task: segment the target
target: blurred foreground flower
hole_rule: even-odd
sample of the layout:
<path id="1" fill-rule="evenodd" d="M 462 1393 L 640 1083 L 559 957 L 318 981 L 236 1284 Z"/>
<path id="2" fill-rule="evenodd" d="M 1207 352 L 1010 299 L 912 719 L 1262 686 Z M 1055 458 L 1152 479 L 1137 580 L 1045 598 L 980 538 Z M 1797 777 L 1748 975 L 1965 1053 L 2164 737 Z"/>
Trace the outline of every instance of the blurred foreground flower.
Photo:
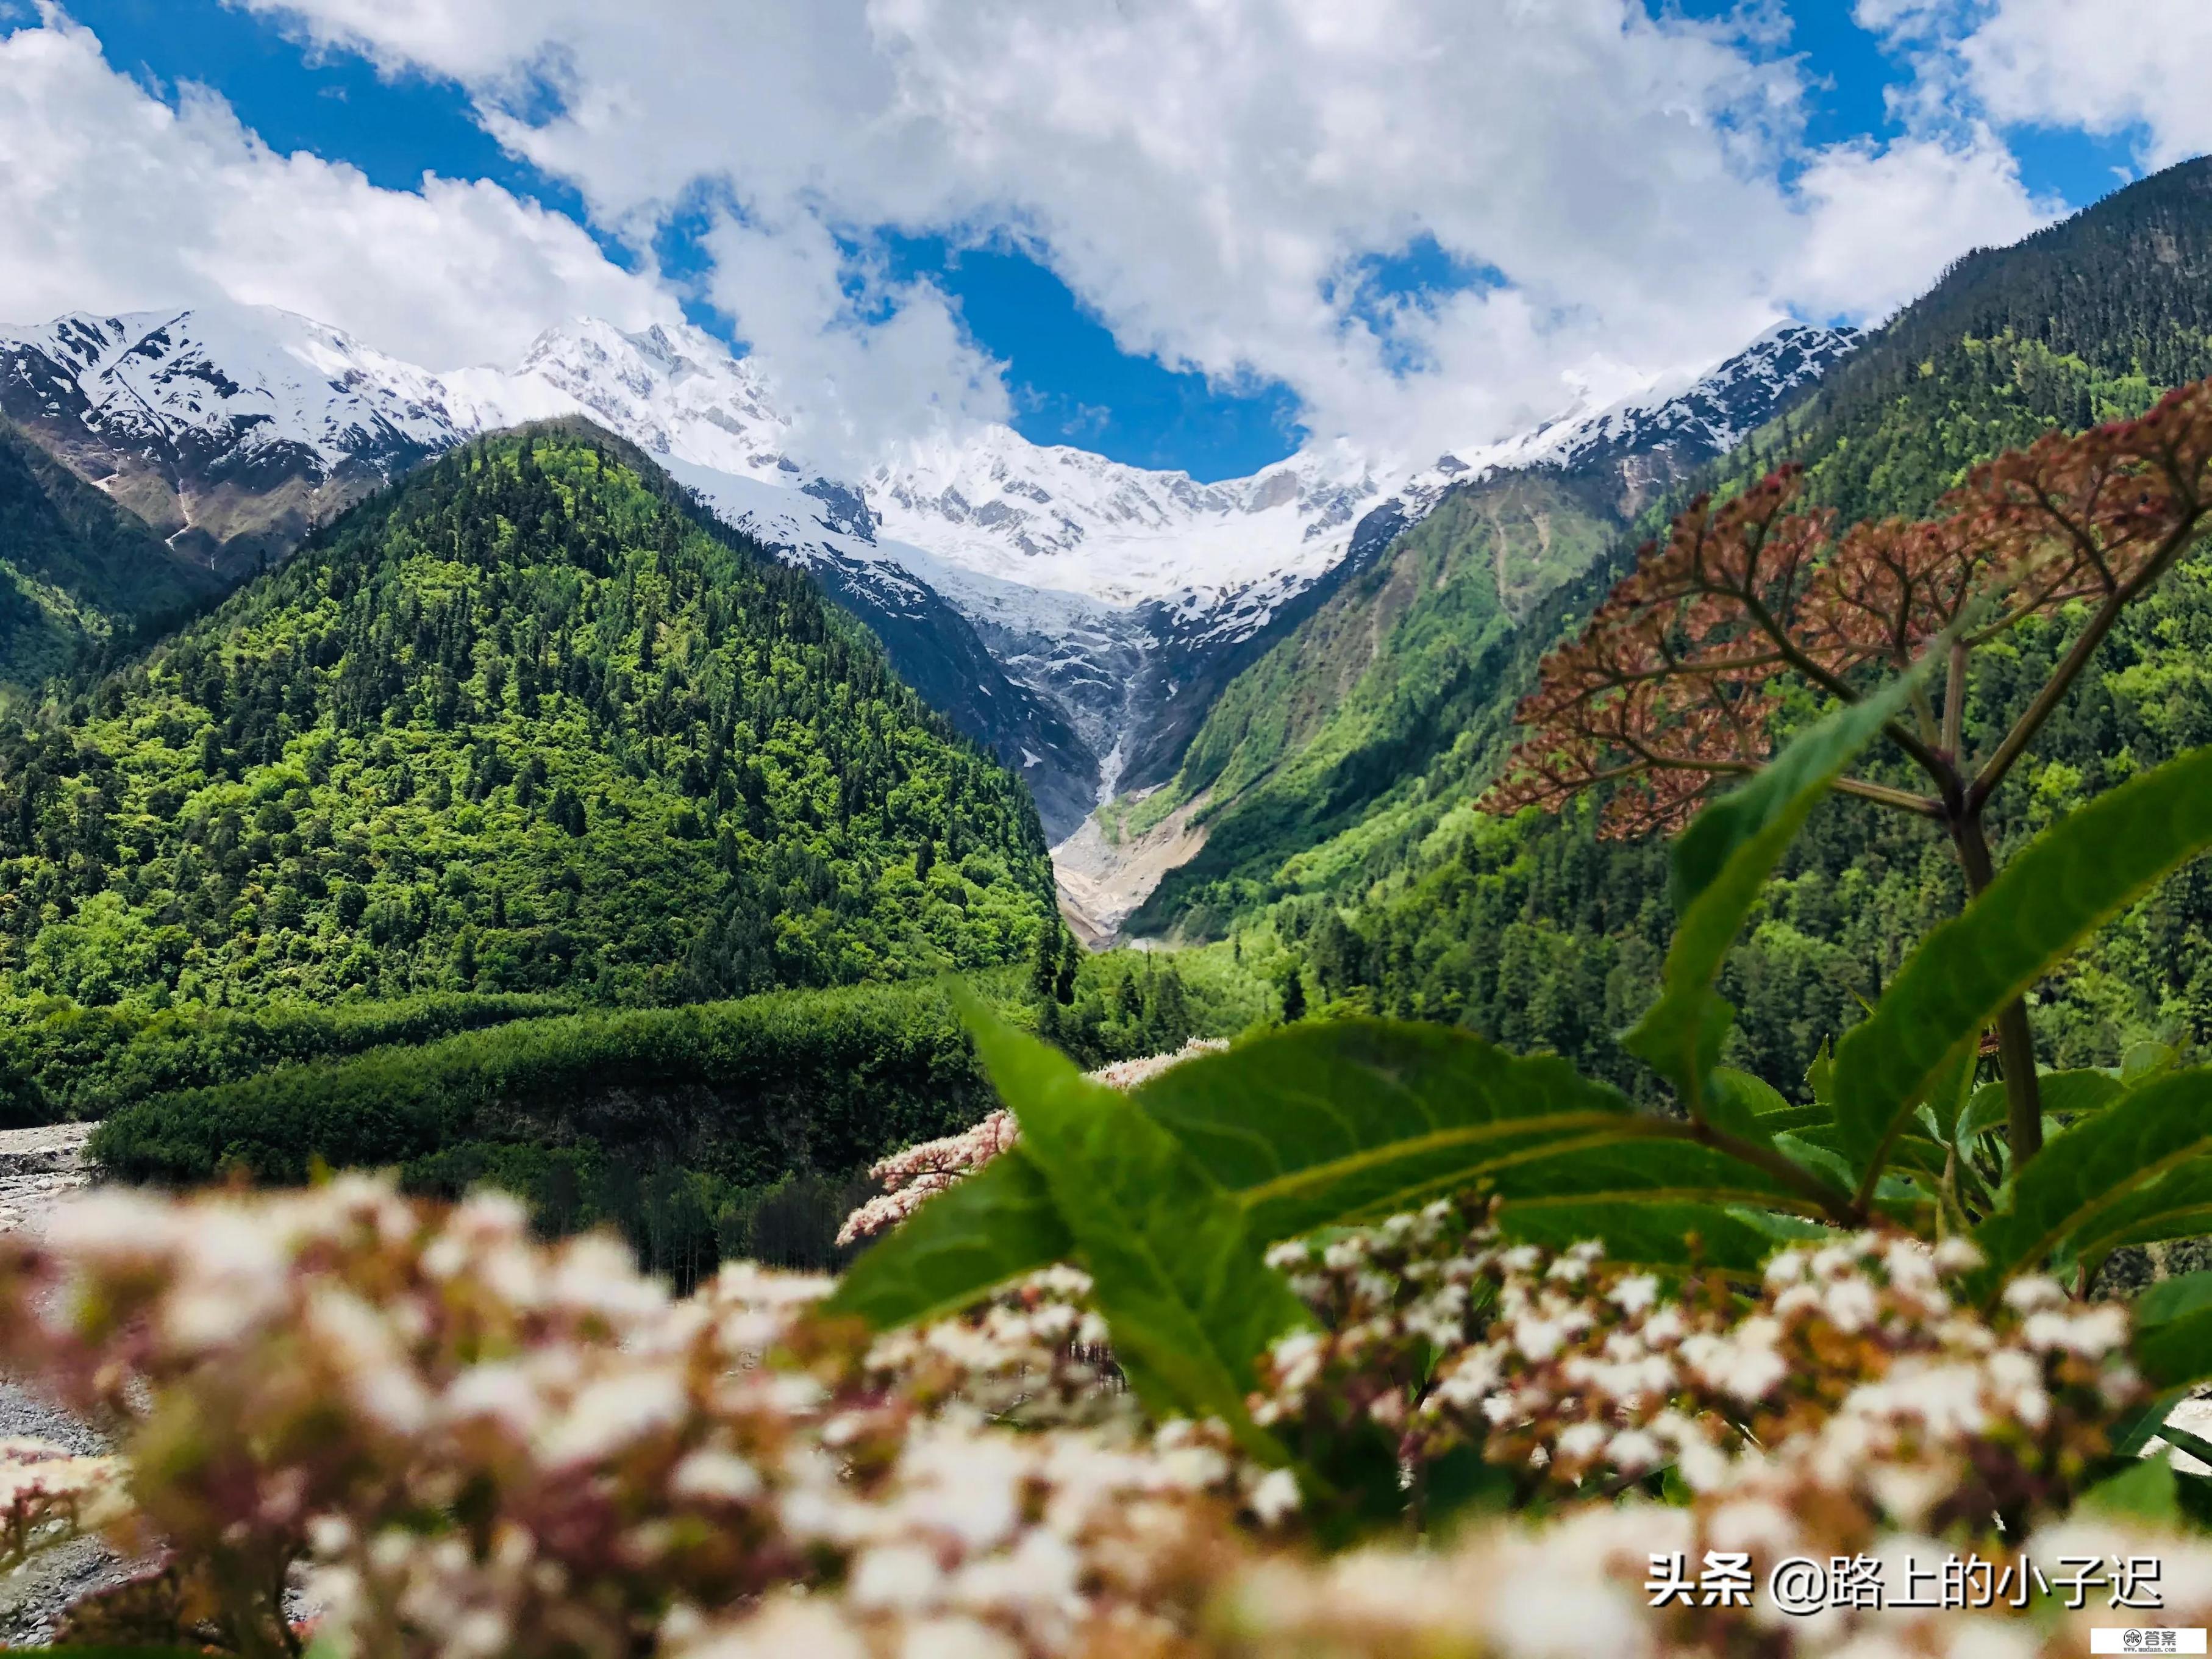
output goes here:
<path id="1" fill-rule="evenodd" d="M 16 1547 L 90 1525 L 166 1556 L 71 1613 L 73 1637 L 199 1643 L 250 1656 L 299 1652 L 287 1590 L 316 1610 L 319 1651 L 357 1656 L 928 1655 L 1544 1655 L 1596 1643 L 1623 1653 L 2033 1652 L 2079 1632 L 2007 1612 L 1832 1610 L 1786 1618 L 1763 1602 L 1651 1606 L 1651 1554 L 1856 1559 L 1969 1549 L 2001 1562 L 2089 1534 L 2070 1507 L 2142 1389 L 2125 1360 L 2126 1313 L 2027 1280 L 1993 1317 L 1970 1312 L 1948 1289 L 1969 1259 L 1875 1233 L 1783 1253 L 1755 1294 L 1604 1268 L 1587 1247 L 1555 1255 L 1499 1239 L 1481 1205 L 1452 1203 L 1278 1254 L 1322 1328 L 1276 1346 L 1253 1404 L 1304 1471 L 1255 1467 L 1214 1425 L 1151 1422 L 1120 1379 L 1084 1273 L 1060 1267 L 1012 1285 L 962 1317 L 878 1336 L 820 1310 L 829 1280 L 735 1265 L 684 1300 L 643 1276 L 611 1239 L 538 1243 L 507 1200 L 417 1206 L 377 1181 L 349 1177 L 304 1193 L 184 1200 L 107 1193 L 64 1211 L 44 1240 L 0 1240 L 0 1329 L 16 1370 L 121 1427 L 118 1462 L 12 1450 Z M 1334 1556 L 1347 1448 L 1380 1449 L 1387 1487 L 1420 1497 L 1407 1520 L 1367 1524 L 1364 1546 Z M 2164 1554 L 2168 1607 L 2212 1607 L 2212 1556 L 2192 1540 L 2110 1535 L 2099 1549 Z M 1486 1501 L 1450 1508 L 1442 1473 L 1493 1470 Z"/>

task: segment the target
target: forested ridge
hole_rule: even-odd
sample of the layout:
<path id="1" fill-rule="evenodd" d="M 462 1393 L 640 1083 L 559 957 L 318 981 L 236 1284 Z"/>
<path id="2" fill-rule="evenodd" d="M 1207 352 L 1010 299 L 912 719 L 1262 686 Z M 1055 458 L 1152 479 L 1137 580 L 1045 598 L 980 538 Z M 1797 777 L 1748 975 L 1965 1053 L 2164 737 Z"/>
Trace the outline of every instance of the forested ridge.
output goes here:
<path id="1" fill-rule="evenodd" d="M 1468 651 L 1492 690 L 1437 740 L 1440 753 L 1348 830 L 1285 840 L 1169 883 L 1135 923 L 1201 938 L 1234 933 L 1341 1005 L 1465 1024 L 1516 1049 L 1552 1048 L 1618 1081 L 1650 1086 L 1612 1036 L 1652 1000 L 1670 926 L 1661 845 L 1597 841 L 1589 814 L 1490 819 L 1472 810 L 1513 737 L 1512 708 L 1544 652 L 1585 617 L 1633 556 L 1626 538 L 1589 572 L 1547 596 L 1504 641 L 1487 629 L 1497 593 Z M 2212 161 L 2174 167 L 2013 247 L 1972 254 L 1830 377 L 1808 400 L 1759 433 L 1705 481 L 1726 494 L 1787 458 L 1807 463 L 1807 496 L 1844 520 L 1923 510 L 1972 464 L 2057 426 L 2073 428 L 2141 413 L 2164 387 L 2212 374 Z M 1759 925 L 1732 957 L 1724 988 L 1742 1012 L 1734 1058 L 1778 1085 L 1800 1077 L 1817 1046 L 1852 1024 L 1913 939 L 1961 899 L 1953 854 L 1936 834 L 1838 799 L 1825 805 L 1792 851 Z M 2200 552 L 2128 615 L 1996 805 L 2006 845 L 2134 772 L 2212 736 L 2212 569 Z M 2056 1064 L 2107 1062 L 2136 1036 L 2202 1047 L 2212 1031 L 2212 877 L 2185 870 L 2112 929 L 2069 974 L 2045 986 L 2037 1014 Z M 2063 622 L 2024 629 L 2009 651 L 1984 653 L 1966 726 L 1981 742 L 2039 680 L 2070 633 Z"/>
<path id="2" fill-rule="evenodd" d="M 0 736 L 0 976 L 15 995 L 60 995 L 84 1004 L 556 991 L 610 1002 L 672 1002 L 1004 963 L 1058 929 L 1041 830 L 1025 792 L 894 678 L 876 645 L 797 574 L 713 520 L 640 453 L 588 428 L 553 427 L 486 440 L 451 453 L 319 531 L 296 555 L 139 661 L 62 692 Z"/>
<path id="3" fill-rule="evenodd" d="M 77 666 L 87 650 L 135 642 L 141 631 L 171 626 L 216 596 L 223 584 L 213 573 L 174 553 L 149 526 L 52 457 L 9 422 L 0 416 L 0 692 L 20 696 L 47 677 Z"/>

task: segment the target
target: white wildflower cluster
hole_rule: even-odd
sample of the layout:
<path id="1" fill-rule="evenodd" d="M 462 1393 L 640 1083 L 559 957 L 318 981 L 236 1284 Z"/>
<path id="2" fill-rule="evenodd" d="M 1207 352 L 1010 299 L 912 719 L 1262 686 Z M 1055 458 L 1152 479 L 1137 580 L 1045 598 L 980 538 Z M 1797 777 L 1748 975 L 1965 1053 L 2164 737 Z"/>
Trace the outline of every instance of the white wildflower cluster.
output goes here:
<path id="1" fill-rule="evenodd" d="M 1178 1050 L 1112 1063 L 1086 1075 L 1092 1080 L 1119 1090 L 1132 1090 L 1168 1070 L 1188 1060 L 1208 1054 L 1225 1051 L 1230 1044 L 1224 1039 L 1191 1038 Z"/>
<path id="2" fill-rule="evenodd" d="M 921 1143 L 878 1162 L 869 1174 L 885 1188 L 848 1214 L 836 1237 L 841 1248 L 886 1231 L 903 1220 L 928 1197 L 968 1176 L 1012 1147 L 1018 1139 L 1018 1127 L 1011 1111 L 996 1109 L 975 1126 L 954 1135 Z"/>
<path id="3" fill-rule="evenodd" d="M 1058 1266 L 1029 1276 L 958 1316 L 896 1329 L 878 1338 L 867 1354 L 871 1373 L 904 1390 L 924 1410 L 945 1411 L 957 1405 L 980 1419 L 1029 1427 L 1076 1425 L 1115 1425 L 1133 1437 L 1145 1431 L 1144 1415 L 1122 1382 L 1109 1347 L 1105 1322 L 1091 1305 L 1090 1276 L 1073 1267 Z"/>
<path id="4" fill-rule="evenodd" d="M 830 1281 L 734 1264 L 688 1299 L 675 1299 L 607 1237 L 539 1243 L 512 1201 L 481 1197 L 449 1210 L 403 1201 L 384 1182 L 349 1177 L 302 1194 L 180 1201 L 112 1193 L 61 1214 L 42 1241 L 7 1240 L 0 1310 L 12 1362 L 79 1408 L 114 1413 L 135 1472 L 135 1545 L 159 1539 L 170 1553 L 154 1571 L 80 1607 L 70 1628 L 76 1638 L 182 1639 L 262 1652 L 284 1639 L 283 1590 L 303 1577 L 335 1651 L 400 1656 L 614 1655 L 708 1637 L 779 1588 L 838 1592 L 857 1629 L 978 1624 L 1015 1652 L 1066 1653 L 1093 1627 L 1175 1628 L 1195 1562 L 1227 1546 L 1247 1473 L 1197 1430 L 1153 1431 L 1114 1382 L 1082 1274 L 1054 1269 L 956 1322 L 881 1340 L 817 1310 Z M 1051 1433 L 1016 1433 L 1006 1419 L 1054 1424 Z"/>
<path id="5" fill-rule="evenodd" d="M 1764 1601 L 1653 1606 L 1644 1589 L 1653 1553 L 1887 1561 L 1974 1549 L 1995 1564 L 2087 1547 L 2071 1500 L 2108 1453 L 2110 1426 L 2143 1392 L 2125 1361 L 2126 1312 L 2025 1279 L 1986 1315 L 1958 1297 L 1971 1254 L 1871 1233 L 1784 1252 L 1757 1286 L 1617 1271 L 1594 1244 L 1552 1254 L 1504 1240 L 1481 1204 L 1454 1202 L 1275 1255 L 1320 1319 L 1266 1357 L 1253 1413 L 1306 1473 L 1255 1467 L 1218 1425 L 1154 1425 L 1120 1382 L 1085 1274 L 1064 1267 L 1033 1275 L 957 1318 L 879 1337 L 821 1307 L 830 1280 L 736 1265 L 678 1300 L 605 1238 L 540 1243 L 506 1200 L 417 1206 L 375 1181 L 346 1178 L 302 1194 L 181 1200 L 110 1194 L 62 1213 L 44 1239 L 0 1238 L 0 1334 L 13 1370 L 118 1424 L 131 1515 L 116 1465 L 0 1446 L 25 1545 L 73 1525 L 110 1523 L 132 1549 L 166 1548 L 154 1570 L 80 1603 L 63 1628 L 71 1640 L 288 1650 L 287 1585 L 319 1609 L 320 1651 L 394 1659 L 667 1654 L 703 1659 L 794 1653 L 872 1659 L 1477 1655 L 1530 1659 L 1571 1649 L 1656 1655 L 2030 1654 L 2082 1650 L 2071 1614 L 1834 1607 L 1790 1617 Z M 1385 1492 L 1432 1523 L 1429 1545 L 1320 1553 L 1348 1512 L 1330 1506 L 1379 1452 Z M 2166 1621 L 2212 1622 L 2212 1550 L 2165 1537 L 2097 1547 L 2165 1560 Z M 1448 1516 L 1437 1460 L 1472 1454 L 1507 1472 L 1506 1496 L 1548 1518 Z"/>
<path id="6" fill-rule="evenodd" d="M 878 1161 L 869 1172 L 884 1188 L 848 1215 L 836 1241 L 842 1248 L 882 1233 L 904 1219 L 927 1197 L 965 1178 L 1011 1148 L 1018 1139 L 1018 1127 L 1012 1113 L 1000 1109 L 961 1133 L 921 1144 Z M 1093 1081 L 1126 1091 L 1187 1060 L 1228 1048 L 1224 1041 L 1194 1038 L 1171 1053 L 1117 1062 L 1086 1074 Z"/>
<path id="7" fill-rule="evenodd" d="M 2121 1306 L 2073 1303 L 2049 1279 L 2016 1280 L 1994 1316 L 1985 1318 L 1954 1300 L 1955 1277 L 1977 1265 L 1971 1248 L 1954 1243 L 1935 1251 L 1904 1236 L 1869 1232 L 1779 1254 L 1749 1300 L 1721 1279 L 1691 1278 L 1668 1295 L 1652 1274 L 1604 1269 L 1596 1243 L 1555 1254 L 1505 1242 L 1480 1210 L 1443 1201 L 1375 1229 L 1273 1252 L 1323 1328 L 1284 1339 L 1268 1358 L 1255 1416 L 1317 1459 L 1348 1432 L 1384 1431 L 1412 1471 L 1463 1446 L 1562 1498 L 1620 1492 L 1670 1467 L 1697 1492 L 1731 1492 L 1753 1480 L 1802 1509 L 1817 1488 L 1823 1515 L 1852 1514 L 1861 1532 L 1880 1525 L 1985 1528 L 1992 1519 L 2050 1513 L 2071 1495 L 2066 1482 L 2106 1449 L 2103 1427 L 2143 1391 L 2125 1356 L 2128 1322 Z"/>

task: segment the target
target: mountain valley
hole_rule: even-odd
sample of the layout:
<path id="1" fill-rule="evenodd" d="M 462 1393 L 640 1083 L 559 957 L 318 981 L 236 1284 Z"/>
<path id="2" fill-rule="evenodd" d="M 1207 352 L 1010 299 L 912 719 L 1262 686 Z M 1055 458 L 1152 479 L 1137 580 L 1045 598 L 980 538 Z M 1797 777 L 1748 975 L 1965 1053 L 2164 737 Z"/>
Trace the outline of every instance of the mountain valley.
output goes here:
<path id="1" fill-rule="evenodd" d="M 663 327 L 633 335 L 586 319 L 543 336 L 514 368 L 428 373 L 306 319 L 268 310 L 204 308 L 0 330 L 0 415 L 149 526 L 200 592 L 251 574 L 350 501 L 467 438 L 532 419 L 580 414 L 643 448 L 727 521 L 800 568 L 878 635 L 903 678 L 1027 781 L 1054 842 L 1115 795 L 1165 784 L 1224 687 L 1454 489 L 1494 475 L 1613 465 L 1626 494 L 1649 494 L 1763 422 L 1852 348 L 1849 331 L 1784 326 L 1713 372 L 1620 405 L 1412 469 L 1369 461 L 1339 446 L 1304 453 L 1254 477 L 1210 484 L 1031 442 L 1001 427 L 917 447 L 848 482 L 793 459 L 794 428 L 752 366 L 696 330 Z"/>

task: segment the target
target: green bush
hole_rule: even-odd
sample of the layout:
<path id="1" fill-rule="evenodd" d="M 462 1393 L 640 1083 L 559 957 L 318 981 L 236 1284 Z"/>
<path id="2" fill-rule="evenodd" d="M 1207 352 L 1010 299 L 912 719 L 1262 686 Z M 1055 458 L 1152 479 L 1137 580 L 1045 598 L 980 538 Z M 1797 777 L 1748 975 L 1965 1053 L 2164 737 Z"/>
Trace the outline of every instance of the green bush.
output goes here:
<path id="1" fill-rule="evenodd" d="M 191 1183 L 235 1166 L 265 1182 L 301 1182 L 319 1159 L 334 1167 L 415 1166 L 469 1144 L 620 1149 L 745 1185 L 765 1184 L 793 1170 L 854 1170 L 896 1146 L 962 1127 L 990 1108 L 970 1045 L 941 991 L 926 984 L 789 993 L 675 1009 L 592 1012 L 514 1022 L 410 1048 L 388 1047 L 326 1064 L 281 1068 L 245 1079 L 136 1101 L 109 1115 L 94 1138 L 93 1154 L 124 1179 Z"/>
<path id="2" fill-rule="evenodd" d="M 387 1045 L 419 1043 L 513 1021 L 568 1012 L 574 1005 L 557 998 L 521 994 L 443 994 L 375 1002 L 325 1006 L 278 1003 L 248 1008 L 213 1008 L 193 1003 L 158 1009 L 137 1003 L 90 1009 L 58 997 L 18 1003 L 0 1010 L 0 1121 L 12 1125 L 94 1118 L 149 1096 L 234 1082 L 280 1066 L 343 1056 Z"/>

